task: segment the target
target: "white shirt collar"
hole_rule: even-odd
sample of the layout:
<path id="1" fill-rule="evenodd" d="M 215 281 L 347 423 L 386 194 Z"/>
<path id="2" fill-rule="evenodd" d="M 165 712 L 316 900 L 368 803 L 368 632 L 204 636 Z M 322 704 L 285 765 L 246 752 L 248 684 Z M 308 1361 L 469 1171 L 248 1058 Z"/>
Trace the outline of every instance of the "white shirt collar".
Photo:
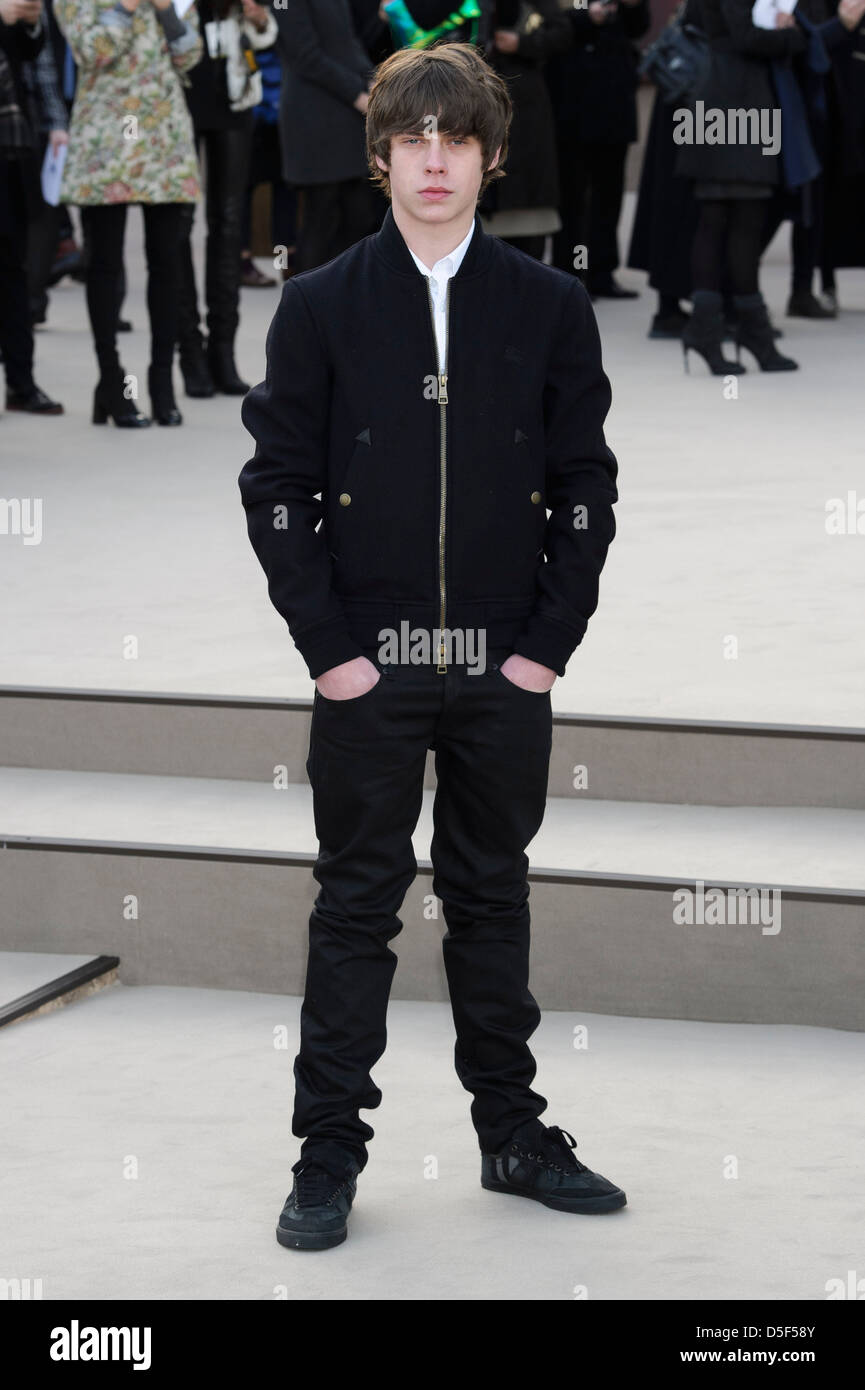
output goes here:
<path id="1" fill-rule="evenodd" d="M 418 269 L 425 277 L 430 275 L 437 280 L 446 279 L 457 273 L 470 243 L 475 227 L 474 219 L 468 232 L 462 242 L 451 252 L 446 256 L 439 259 L 430 270 L 415 254 L 409 246 L 410 252 Z"/>

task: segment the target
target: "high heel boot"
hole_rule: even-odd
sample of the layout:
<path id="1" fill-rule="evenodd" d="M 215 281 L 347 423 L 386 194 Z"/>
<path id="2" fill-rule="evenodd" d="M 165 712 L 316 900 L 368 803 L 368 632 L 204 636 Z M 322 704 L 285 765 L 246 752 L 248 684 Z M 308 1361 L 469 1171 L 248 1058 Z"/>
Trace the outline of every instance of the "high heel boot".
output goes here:
<path id="1" fill-rule="evenodd" d="M 152 406 L 153 416 L 161 426 L 180 425 L 183 421 L 174 397 L 171 366 L 157 366 L 151 365 L 148 370 L 148 387 Z"/>
<path id="2" fill-rule="evenodd" d="M 216 389 L 222 393 L 232 395 L 245 395 L 251 387 L 238 375 L 234 360 L 232 340 L 215 339 L 211 336 L 208 341 L 207 353 L 209 367 Z"/>
<path id="3" fill-rule="evenodd" d="M 179 340 L 179 362 L 187 396 L 194 398 L 208 398 L 214 396 L 216 388 L 209 367 L 202 334 L 199 328 L 195 327 L 185 330 Z"/>
<path id="4" fill-rule="evenodd" d="M 693 311 L 682 332 L 682 340 L 685 371 L 689 370 L 687 353 L 691 348 L 703 357 L 713 375 L 736 375 L 745 372 L 746 368 L 741 363 L 728 361 L 723 355 L 722 346 L 724 327 L 721 294 L 713 291 L 695 290 L 692 296 Z"/>
<path id="5" fill-rule="evenodd" d="M 116 426 L 122 428 L 137 428 L 150 427 L 151 419 L 139 412 L 135 400 L 125 396 L 125 371 L 118 361 L 102 360 L 100 378 L 94 391 L 92 417 L 92 423 L 102 425 L 110 417 Z"/>
<path id="6" fill-rule="evenodd" d="M 737 359 L 744 346 L 755 356 L 762 371 L 785 371 L 798 369 L 798 363 L 780 354 L 775 346 L 773 330 L 762 294 L 758 292 L 747 295 L 735 295 L 734 300 L 738 316 L 736 339 Z"/>

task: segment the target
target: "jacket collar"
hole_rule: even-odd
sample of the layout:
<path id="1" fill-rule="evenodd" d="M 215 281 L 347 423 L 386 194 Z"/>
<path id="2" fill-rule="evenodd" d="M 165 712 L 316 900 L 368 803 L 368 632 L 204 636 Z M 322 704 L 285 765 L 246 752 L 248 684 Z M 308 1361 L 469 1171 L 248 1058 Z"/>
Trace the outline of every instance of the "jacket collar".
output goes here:
<path id="1" fill-rule="evenodd" d="M 392 208 L 389 204 L 379 231 L 372 236 L 375 249 L 393 271 L 414 278 L 422 278 L 394 218 Z M 476 210 L 472 238 L 454 278 L 461 280 L 470 278 L 487 270 L 490 260 L 494 238 L 483 230 L 480 215 Z"/>

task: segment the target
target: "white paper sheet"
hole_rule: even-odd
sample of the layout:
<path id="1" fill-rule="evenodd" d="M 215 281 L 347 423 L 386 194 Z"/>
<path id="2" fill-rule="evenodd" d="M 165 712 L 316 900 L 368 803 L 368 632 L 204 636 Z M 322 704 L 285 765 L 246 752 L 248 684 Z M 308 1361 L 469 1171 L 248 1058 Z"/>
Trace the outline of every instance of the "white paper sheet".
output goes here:
<path id="1" fill-rule="evenodd" d="M 791 14 L 796 7 L 798 0 L 755 0 L 752 10 L 752 22 L 755 27 L 766 29 L 775 29 L 775 18 L 778 13 Z"/>
<path id="2" fill-rule="evenodd" d="M 60 189 L 63 170 L 67 154 L 68 145 L 64 144 L 59 147 L 57 155 L 53 154 L 50 143 L 47 144 L 41 172 L 41 180 L 42 194 L 45 202 L 52 206 L 58 206 L 60 199 Z"/>

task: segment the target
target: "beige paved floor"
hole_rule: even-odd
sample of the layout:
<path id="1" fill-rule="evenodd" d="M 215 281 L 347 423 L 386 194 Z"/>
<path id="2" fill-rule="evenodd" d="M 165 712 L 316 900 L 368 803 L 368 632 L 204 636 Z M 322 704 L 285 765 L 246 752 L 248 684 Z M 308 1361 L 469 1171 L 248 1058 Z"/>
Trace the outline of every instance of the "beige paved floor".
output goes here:
<path id="1" fill-rule="evenodd" d="M 277 1246 L 273 1232 L 300 1146 L 290 1127 L 298 999 L 200 990 L 115 987 L 88 1000 L 4 1031 L 0 1105 L 8 1118 L 0 1136 L 0 1277 L 42 1278 L 44 1298 L 274 1300 L 572 1300 L 581 1286 L 590 1300 L 825 1300 L 827 1282 L 861 1266 L 863 1118 L 854 1098 L 861 1089 L 864 1035 L 807 1028 L 713 1024 L 547 1013 L 534 1038 L 538 1088 L 550 1102 L 544 1119 L 574 1133 L 581 1159 L 625 1188 L 630 1204 L 621 1212 L 593 1219 L 560 1213 L 480 1189 L 478 1152 L 465 1094 L 452 1071 L 452 1024 L 446 1004 L 392 1003 L 388 1050 L 373 1074 L 385 1097 L 379 1111 L 363 1112 L 375 1130 L 346 1245 L 325 1253 L 293 1252 Z M 588 1048 L 574 1049 L 574 1028 L 587 1025 Z"/>

